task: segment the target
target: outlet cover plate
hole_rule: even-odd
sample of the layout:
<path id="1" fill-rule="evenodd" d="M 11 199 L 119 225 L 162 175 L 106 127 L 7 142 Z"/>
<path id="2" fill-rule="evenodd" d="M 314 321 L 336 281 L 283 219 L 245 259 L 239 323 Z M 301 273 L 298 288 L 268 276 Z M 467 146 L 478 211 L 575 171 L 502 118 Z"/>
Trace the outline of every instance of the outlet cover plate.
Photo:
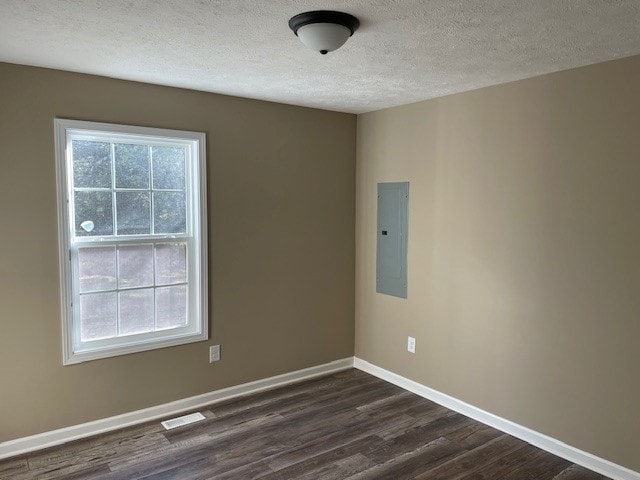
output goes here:
<path id="1" fill-rule="evenodd" d="M 211 363 L 216 362 L 220 360 L 220 345 L 212 345 L 214 346 L 210 346 L 209 353 L 209 362 Z"/>
<path id="2" fill-rule="evenodd" d="M 408 338 L 407 345 L 407 350 L 412 353 L 415 353 L 416 345 L 416 339 L 413 337 L 409 336 Z"/>

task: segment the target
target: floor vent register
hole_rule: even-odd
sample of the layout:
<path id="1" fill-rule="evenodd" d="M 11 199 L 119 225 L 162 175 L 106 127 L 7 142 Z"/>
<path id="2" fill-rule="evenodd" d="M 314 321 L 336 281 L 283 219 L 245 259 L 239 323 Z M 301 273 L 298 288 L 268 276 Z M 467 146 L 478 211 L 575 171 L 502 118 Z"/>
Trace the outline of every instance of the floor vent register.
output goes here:
<path id="1" fill-rule="evenodd" d="M 171 419 L 161 422 L 161 423 L 166 430 L 169 430 L 186 425 L 200 421 L 206 418 L 205 416 L 198 412 L 194 413 Z"/>

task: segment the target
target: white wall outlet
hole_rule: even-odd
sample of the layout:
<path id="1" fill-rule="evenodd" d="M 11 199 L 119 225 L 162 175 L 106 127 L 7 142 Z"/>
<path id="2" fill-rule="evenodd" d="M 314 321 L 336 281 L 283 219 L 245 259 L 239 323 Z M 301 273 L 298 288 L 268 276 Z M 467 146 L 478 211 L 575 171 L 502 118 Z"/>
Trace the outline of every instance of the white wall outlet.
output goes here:
<path id="1" fill-rule="evenodd" d="M 210 346 L 209 353 L 209 362 L 211 363 L 216 362 L 220 360 L 220 345 L 212 345 L 214 346 Z"/>
<path id="2" fill-rule="evenodd" d="M 416 347 L 416 339 L 413 337 L 409 336 L 408 338 L 407 345 L 407 350 L 412 353 L 415 353 Z"/>

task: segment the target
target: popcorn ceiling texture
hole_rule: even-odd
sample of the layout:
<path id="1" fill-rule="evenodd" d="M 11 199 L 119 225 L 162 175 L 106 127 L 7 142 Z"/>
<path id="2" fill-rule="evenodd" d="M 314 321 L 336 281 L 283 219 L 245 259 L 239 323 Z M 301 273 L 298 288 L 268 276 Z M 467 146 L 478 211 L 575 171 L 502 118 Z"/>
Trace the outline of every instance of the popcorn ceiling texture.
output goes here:
<path id="1" fill-rule="evenodd" d="M 0 61 L 53 68 L 353 113 L 366 112 L 604 61 L 640 54 L 640 2 L 636 0 L 355 0 L 351 1 L 217 0 L 1 0 L 0 5 Z M 341 50 L 322 56 L 302 45 L 286 25 L 291 16 L 311 9 L 336 9 L 358 16 L 362 26 Z"/>

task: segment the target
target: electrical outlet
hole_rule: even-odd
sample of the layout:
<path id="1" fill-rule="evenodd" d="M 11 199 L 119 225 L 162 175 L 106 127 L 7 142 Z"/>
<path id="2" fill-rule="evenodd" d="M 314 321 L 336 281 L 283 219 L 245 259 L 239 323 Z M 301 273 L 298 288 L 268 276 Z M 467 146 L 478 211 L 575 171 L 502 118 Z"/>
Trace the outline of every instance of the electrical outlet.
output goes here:
<path id="1" fill-rule="evenodd" d="M 212 345 L 214 346 L 210 346 L 209 353 L 209 362 L 211 363 L 216 362 L 220 360 L 220 345 Z"/>
<path id="2" fill-rule="evenodd" d="M 409 336 L 408 338 L 407 345 L 407 350 L 412 353 L 415 353 L 416 347 L 416 339 L 413 337 Z"/>

